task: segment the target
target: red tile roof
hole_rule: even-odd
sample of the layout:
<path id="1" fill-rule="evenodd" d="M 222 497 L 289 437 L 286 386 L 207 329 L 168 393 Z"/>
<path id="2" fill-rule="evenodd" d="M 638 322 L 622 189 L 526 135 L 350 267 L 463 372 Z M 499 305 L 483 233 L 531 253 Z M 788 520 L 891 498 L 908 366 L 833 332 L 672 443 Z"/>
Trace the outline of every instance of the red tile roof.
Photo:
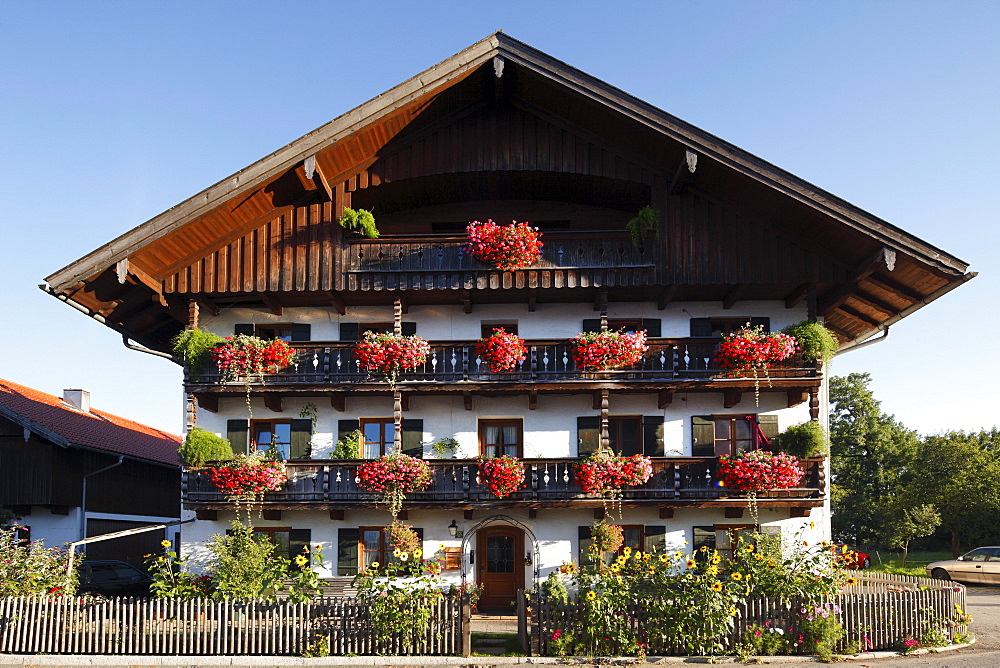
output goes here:
<path id="1" fill-rule="evenodd" d="M 82 412 L 63 402 L 62 398 L 44 393 L 0 378 L 0 405 L 20 417 L 51 432 L 72 444 L 105 450 L 112 453 L 179 466 L 177 448 L 181 441 L 181 437 L 109 413 L 91 408 L 89 413 Z"/>

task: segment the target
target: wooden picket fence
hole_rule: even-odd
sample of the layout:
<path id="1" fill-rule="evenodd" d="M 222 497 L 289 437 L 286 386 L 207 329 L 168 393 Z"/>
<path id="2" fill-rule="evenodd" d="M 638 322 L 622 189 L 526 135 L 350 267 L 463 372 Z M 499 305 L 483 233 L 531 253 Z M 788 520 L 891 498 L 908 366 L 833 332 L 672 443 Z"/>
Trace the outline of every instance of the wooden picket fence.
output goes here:
<path id="1" fill-rule="evenodd" d="M 367 606 L 357 598 L 328 597 L 297 605 L 286 600 L 219 601 L 204 599 L 182 601 L 167 599 L 97 599 L 63 596 L 0 598 L 0 653 L 180 655 L 297 655 L 320 638 L 327 637 L 331 655 L 455 655 L 468 651 L 469 613 L 458 600 L 446 597 L 433 605 L 430 629 L 420 638 L 395 637 L 390 643 L 376 643 Z"/>
<path id="2" fill-rule="evenodd" d="M 968 627 L 956 622 L 958 608 L 965 611 L 966 589 L 956 583 L 925 578 L 873 574 L 858 577 L 858 584 L 847 587 L 842 594 L 821 599 L 812 604 L 830 604 L 839 607 L 838 617 L 846 633 L 837 648 L 842 651 L 855 644 L 863 650 L 893 650 L 907 637 L 918 638 L 930 629 L 941 629 L 953 643 L 958 635 L 968 633 Z M 734 652 L 748 626 L 769 624 L 786 630 L 796 626 L 798 615 L 810 604 L 800 599 L 787 600 L 760 598 L 745 600 L 739 605 L 728 632 L 720 639 L 723 654 Z M 584 628 L 583 606 L 575 603 L 555 605 L 536 598 L 529 605 L 533 609 L 530 626 L 532 650 L 541 655 L 551 655 L 551 636 L 557 631 L 565 632 Z M 634 637 L 644 637 L 644 609 L 637 604 L 622 608 L 620 619 L 626 620 Z M 647 651 L 649 655 L 681 655 L 685 653 L 683 638 L 677 637 L 660 642 L 651 641 Z"/>

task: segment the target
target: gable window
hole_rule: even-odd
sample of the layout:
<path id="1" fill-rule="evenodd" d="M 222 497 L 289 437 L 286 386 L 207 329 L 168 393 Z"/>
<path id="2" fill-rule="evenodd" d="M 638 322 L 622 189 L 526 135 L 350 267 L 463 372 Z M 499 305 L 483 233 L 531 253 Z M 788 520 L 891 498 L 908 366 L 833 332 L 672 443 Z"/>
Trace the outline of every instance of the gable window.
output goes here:
<path id="1" fill-rule="evenodd" d="M 502 420 L 497 419 L 495 420 L 479 420 L 479 431 L 480 454 L 486 457 L 500 457 L 506 455 L 519 458 L 523 456 L 523 422 L 519 419 Z"/>
<path id="2" fill-rule="evenodd" d="M 754 449 L 756 445 L 754 434 L 755 430 L 750 418 L 756 419 L 765 437 L 772 439 L 778 432 L 777 415 L 743 414 L 699 416 L 692 416 L 692 456 L 704 457 L 736 455 Z"/>
<path id="3" fill-rule="evenodd" d="M 394 418 L 361 418 L 359 422 L 362 433 L 362 457 L 368 459 L 375 459 L 392 452 L 395 438 L 395 427 Z"/>

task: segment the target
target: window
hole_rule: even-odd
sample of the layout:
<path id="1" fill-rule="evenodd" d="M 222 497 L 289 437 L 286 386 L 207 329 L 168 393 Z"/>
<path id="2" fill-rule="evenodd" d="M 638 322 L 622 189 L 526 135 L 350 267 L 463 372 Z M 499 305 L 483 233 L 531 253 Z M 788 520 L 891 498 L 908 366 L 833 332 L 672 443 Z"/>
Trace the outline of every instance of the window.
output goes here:
<path id="1" fill-rule="evenodd" d="M 395 436 L 395 426 L 393 418 L 361 418 L 359 422 L 362 433 L 362 457 L 368 459 L 375 459 L 393 451 Z"/>
<path id="2" fill-rule="evenodd" d="M 291 551 L 291 527 L 254 527 L 253 530 L 257 538 L 265 538 L 276 546 L 274 554 L 278 557 L 289 560 Z"/>
<path id="3" fill-rule="evenodd" d="M 255 451 L 265 452 L 273 446 L 280 452 L 282 459 L 289 459 L 291 455 L 292 428 L 289 420 L 282 421 L 274 420 L 254 420 L 252 424 L 252 440 Z"/>
<path id="4" fill-rule="evenodd" d="M 342 341 L 356 341 L 361 339 L 364 332 L 370 331 L 377 334 L 386 333 L 391 333 L 395 330 L 393 321 L 384 321 L 382 322 L 341 322 L 339 328 L 339 339 Z M 416 335 L 416 322 L 401 322 L 401 333 L 405 336 Z"/>
<path id="5" fill-rule="evenodd" d="M 748 417 L 756 417 L 762 432 L 769 440 L 778 433 L 777 415 L 751 415 L 745 414 L 702 416 L 692 416 L 692 456 L 703 457 L 735 455 L 755 448 L 754 431 Z"/>
<path id="6" fill-rule="evenodd" d="M 522 421 L 518 419 L 510 420 L 480 420 L 479 428 L 480 453 L 486 457 L 498 457 L 507 455 L 519 458 L 523 456 L 522 452 L 523 426 Z"/>
<path id="7" fill-rule="evenodd" d="M 642 551 L 645 545 L 644 536 L 644 525 L 621 525 L 623 530 L 623 542 L 622 547 L 618 550 L 616 554 L 623 554 L 626 547 L 630 548 L 633 551 Z"/>
<path id="8" fill-rule="evenodd" d="M 292 335 L 292 326 L 289 322 L 288 324 L 278 324 L 256 325 L 255 329 L 255 333 L 257 337 L 268 340 L 273 339 L 280 339 L 289 342 L 293 340 Z"/>
<path id="9" fill-rule="evenodd" d="M 690 337 L 721 337 L 732 333 L 748 325 L 752 327 L 762 326 L 765 332 L 770 332 L 770 319 L 766 317 L 712 317 L 708 318 L 690 318 Z"/>
<path id="10" fill-rule="evenodd" d="M 263 339 L 281 339 L 288 342 L 299 341 L 311 341 L 311 325 L 307 323 L 263 323 L 259 324 L 249 323 L 242 323 L 234 325 L 234 335 L 253 335 Z"/>
<path id="11" fill-rule="evenodd" d="M 704 559 L 707 552 L 702 552 L 700 548 L 704 547 L 709 551 L 716 549 L 716 535 L 714 526 L 695 526 L 691 528 L 693 533 L 692 548 L 697 559 Z"/>
<path id="12" fill-rule="evenodd" d="M 641 425 L 642 416 L 631 416 L 627 417 L 609 417 L 609 433 L 610 447 L 622 456 L 630 456 L 643 453 L 643 449 Z"/>
<path id="13" fill-rule="evenodd" d="M 515 322 L 481 322 L 481 338 L 488 338 L 494 334 L 494 329 L 503 328 L 507 334 L 518 334 L 518 324 Z"/>
<path id="14" fill-rule="evenodd" d="M 377 562 L 381 565 L 400 562 L 399 558 L 394 555 L 383 526 L 364 526 L 358 528 L 358 540 L 357 547 L 361 568 L 367 570 L 373 563 Z M 422 542 L 423 536 L 423 528 L 413 528 Z"/>

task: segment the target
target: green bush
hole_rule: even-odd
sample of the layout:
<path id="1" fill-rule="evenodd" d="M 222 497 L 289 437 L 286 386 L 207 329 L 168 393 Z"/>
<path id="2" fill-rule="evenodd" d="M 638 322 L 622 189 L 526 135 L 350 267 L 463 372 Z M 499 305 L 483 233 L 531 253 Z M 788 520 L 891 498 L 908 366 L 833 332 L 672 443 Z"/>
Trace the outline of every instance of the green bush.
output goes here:
<path id="1" fill-rule="evenodd" d="M 330 456 L 331 459 L 360 459 L 360 446 L 362 435 L 361 430 L 356 430 L 346 435 L 338 441 Z"/>
<path id="2" fill-rule="evenodd" d="M 358 231 L 368 238 L 375 239 L 379 237 L 379 231 L 377 230 L 374 217 L 372 213 L 366 210 L 362 209 L 355 210 L 345 206 L 343 214 L 338 221 L 342 228 L 354 231 Z"/>
<path id="3" fill-rule="evenodd" d="M 75 568 L 71 571 L 67 572 L 69 554 L 68 550 L 52 547 L 46 547 L 43 541 L 39 540 L 24 543 L 18 539 L 18 529 L 16 525 L 9 528 L 0 528 L 0 597 L 15 596 L 31 596 L 62 593 L 69 594 L 75 593 L 77 584 L 77 572 Z"/>
<path id="4" fill-rule="evenodd" d="M 817 457 L 825 457 L 829 452 L 829 438 L 825 429 L 818 422 L 808 421 L 801 424 L 791 426 L 776 436 L 772 441 L 772 447 L 800 458 Z"/>
<path id="5" fill-rule="evenodd" d="M 637 248 L 641 245 L 642 239 L 650 233 L 654 233 L 656 237 L 659 237 L 660 231 L 660 224 L 659 213 L 649 205 L 639 210 L 636 216 L 629 220 L 626 225 L 633 243 Z"/>
<path id="6" fill-rule="evenodd" d="M 212 536 L 208 544 L 208 549 L 212 555 L 208 569 L 215 585 L 215 597 L 225 599 L 238 599 L 273 598 L 281 588 L 288 569 L 288 561 L 275 554 L 277 546 L 264 535 L 255 533 L 253 528 L 233 520 L 228 535 L 217 534 Z"/>
<path id="7" fill-rule="evenodd" d="M 198 374 L 207 355 L 214 347 L 225 339 L 213 333 L 197 329 L 185 329 L 172 339 L 171 343 L 174 356 L 182 361 L 189 376 L 196 380 Z"/>
<path id="8" fill-rule="evenodd" d="M 234 457 L 234 453 L 228 440 L 198 427 L 193 427 L 187 434 L 185 439 L 178 449 L 178 454 L 182 462 L 189 466 L 201 466 L 210 461 L 225 461 L 230 460 Z"/>
<path id="9" fill-rule="evenodd" d="M 802 350 L 802 355 L 806 360 L 814 362 L 818 360 L 828 363 L 839 349 L 839 342 L 831 331 L 819 323 L 803 321 L 784 328 L 782 332 L 795 338 Z"/>

